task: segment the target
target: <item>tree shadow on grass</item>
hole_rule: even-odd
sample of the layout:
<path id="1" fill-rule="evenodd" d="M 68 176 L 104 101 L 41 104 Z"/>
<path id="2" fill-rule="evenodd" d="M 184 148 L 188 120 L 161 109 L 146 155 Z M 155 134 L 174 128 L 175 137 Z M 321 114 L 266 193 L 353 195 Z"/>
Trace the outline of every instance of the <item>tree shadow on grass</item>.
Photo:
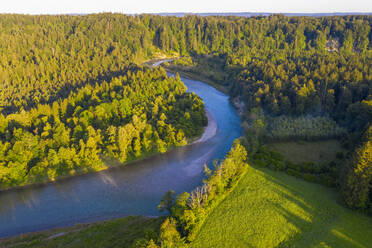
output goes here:
<path id="1" fill-rule="evenodd" d="M 279 186 L 273 188 L 275 193 L 284 197 L 287 201 L 296 205 L 303 211 L 308 218 L 299 214 L 291 209 L 270 200 L 276 211 L 295 227 L 298 231 L 288 238 L 280 243 L 277 247 L 370 247 L 372 240 L 372 235 L 366 236 L 361 240 L 357 236 L 372 234 L 372 219 L 347 209 L 337 203 L 332 189 L 319 185 L 303 181 L 280 172 L 276 172 L 260 168 L 255 168 L 261 171 L 266 179 Z M 292 183 L 298 184 L 298 188 L 294 187 Z M 346 223 L 341 222 L 345 219 L 347 219 Z"/>

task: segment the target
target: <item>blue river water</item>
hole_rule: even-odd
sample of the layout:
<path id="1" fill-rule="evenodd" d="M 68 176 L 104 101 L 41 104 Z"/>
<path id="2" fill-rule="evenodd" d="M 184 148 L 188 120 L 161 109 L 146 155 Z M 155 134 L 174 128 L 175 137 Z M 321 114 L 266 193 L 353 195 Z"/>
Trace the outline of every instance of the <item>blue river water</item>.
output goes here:
<path id="1" fill-rule="evenodd" d="M 101 172 L 79 176 L 46 185 L 27 187 L 22 189 L 0 192 L 0 237 L 12 236 L 23 233 L 38 231 L 46 229 L 102 220 L 129 215 L 135 215 L 156 216 L 160 214 L 157 209 L 161 197 L 169 190 L 173 190 L 177 193 L 191 190 L 202 183 L 204 164 L 212 165 L 213 160 L 222 159 L 229 150 L 234 140 L 242 135 L 241 121 L 235 110 L 230 104 L 227 96 L 209 85 L 199 81 L 181 78 L 190 91 L 194 92 L 203 99 L 206 109 L 217 125 L 217 132 L 212 138 L 159 155 L 121 167 L 112 168 Z"/>

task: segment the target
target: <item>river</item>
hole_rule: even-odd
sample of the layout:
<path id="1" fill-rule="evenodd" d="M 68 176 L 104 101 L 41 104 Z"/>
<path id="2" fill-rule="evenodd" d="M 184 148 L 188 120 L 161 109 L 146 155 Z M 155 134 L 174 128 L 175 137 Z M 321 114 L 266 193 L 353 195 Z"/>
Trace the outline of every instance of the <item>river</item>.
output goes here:
<path id="1" fill-rule="evenodd" d="M 177 193 L 191 190 L 202 183 L 203 173 L 203 166 L 206 162 L 210 167 L 214 159 L 222 159 L 229 150 L 234 140 L 242 134 L 241 121 L 235 110 L 228 101 L 228 96 L 205 83 L 180 77 L 190 92 L 194 92 L 203 99 L 209 117 L 214 119 L 217 128 L 209 126 L 209 134 L 204 136 L 200 141 L 187 146 L 178 148 L 164 154 L 159 155 L 121 167 L 112 168 L 101 172 L 79 176 L 46 185 L 28 187 L 21 189 L 0 192 L 0 237 L 12 236 L 18 234 L 71 225 L 108 219 L 130 215 L 156 216 L 160 214 L 157 209 L 160 199 L 167 191 L 172 189 Z"/>

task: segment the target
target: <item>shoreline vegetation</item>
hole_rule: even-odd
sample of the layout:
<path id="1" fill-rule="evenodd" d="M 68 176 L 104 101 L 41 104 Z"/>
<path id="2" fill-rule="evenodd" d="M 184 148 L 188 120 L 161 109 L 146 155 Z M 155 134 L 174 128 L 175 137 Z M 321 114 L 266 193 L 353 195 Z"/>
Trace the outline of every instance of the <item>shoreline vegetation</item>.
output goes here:
<path id="1" fill-rule="evenodd" d="M 64 243 L 68 247 L 74 247 L 75 242 L 85 240 L 93 234 L 97 242 L 105 242 L 114 236 L 118 243 L 124 240 L 133 247 L 210 247 L 212 240 L 214 247 L 226 247 L 226 243 L 240 248 L 248 243 L 255 247 L 263 246 L 272 247 L 279 245 L 287 245 L 325 244 L 337 247 L 342 246 L 351 247 L 355 245 L 363 247 L 370 243 L 371 222 L 369 217 L 349 209 L 339 202 L 339 197 L 336 191 L 327 187 L 290 176 L 281 172 L 250 165 L 251 162 L 244 147 L 240 144 L 242 140 L 237 140 L 223 161 L 218 164 L 213 172 L 209 169 L 205 168 L 207 178 L 203 184 L 189 193 L 185 192 L 176 196 L 170 192 L 164 196 L 159 207 L 171 213 L 167 216 L 155 217 L 130 216 L 117 219 L 85 224 L 78 224 L 71 227 L 59 228 L 0 239 L 4 247 L 13 247 L 17 245 L 26 244 L 30 247 L 50 247 L 54 244 Z M 139 225 L 135 231 L 141 234 L 127 242 L 128 237 L 122 233 L 118 223 L 125 223 L 131 219 Z M 156 223 L 156 228 L 149 232 L 149 223 Z M 280 230 L 272 236 L 273 228 L 280 226 Z M 253 234 L 248 237 L 242 234 L 247 233 Z M 240 239 L 236 239 L 236 235 L 242 235 Z"/>
<path id="2" fill-rule="evenodd" d="M 171 212 L 170 216 L 178 218 L 183 218 L 187 208 L 195 214 L 199 214 L 197 222 L 188 227 L 188 231 L 190 235 L 186 240 L 191 241 L 201 227 L 205 219 L 208 215 L 234 188 L 245 173 L 247 168 L 246 159 L 246 151 L 237 139 L 233 146 L 222 162 L 215 168 L 213 175 L 210 170 L 206 168 L 207 175 L 208 179 L 199 187 L 198 187 L 190 193 L 185 192 L 169 202 L 162 201 L 165 205 L 165 210 Z M 107 232 L 107 227 L 119 222 L 125 222 L 129 219 L 148 220 L 158 224 L 160 226 L 149 235 L 147 226 L 139 226 L 139 230 L 145 234 L 135 242 L 137 246 L 132 247 L 147 247 L 148 244 L 155 241 L 160 242 L 176 242 L 176 247 L 183 247 L 184 242 L 175 229 L 175 222 L 171 221 L 171 225 L 164 224 L 169 222 L 169 217 L 165 216 L 126 216 L 128 217 L 117 218 L 110 220 L 80 224 L 76 224 L 72 226 L 54 228 L 42 231 L 27 233 L 9 237 L 1 238 L 0 240 L 2 247 L 10 247 L 14 245 L 24 244 L 30 241 L 29 247 L 47 247 L 56 242 L 64 242 L 69 241 L 74 236 L 78 236 L 80 241 L 93 227 L 101 227 L 98 231 L 100 237 L 102 232 Z M 168 236 L 169 240 L 163 240 L 162 235 Z M 165 233 L 169 231 L 173 233 L 170 237 Z M 199 212 L 203 207 L 205 212 L 204 214 Z M 186 203 L 190 197 L 190 204 Z M 184 222 L 182 228 L 187 226 Z M 101 243 L 106 239 L 102 238 Z M 201 195 L 197 192 L 203 192 Z M 210 190 L 204 191 L 205 188 Z"/>
<path id="3" fill-rule="evenodd" d="M 145 156 L 122 163 L 117 159 L 112 157 L 108 157 L 101 155 L 101 158 L 107 166 L 106 168 L 102 168 L 95 171 L 82 172 L 78 172 L 74 175 L 61 176 L 52 181 L 48 181 L 32 183 L 19 186 L 15 186 L 13 187 L 0 189 L 0 193 L 10 191 L 22 190 L 31 187 L 40 187 L 58 182 L 60 182 L 64 180 L 68 180 L 72 178 L 83 176 L 100 172 L 111 169 L 111 168 L 122 167 L 144 160 L 148 160 L 153 158 L 153 157 L 162 155 L 164 153 L 157 152 L 153 152 L 155 153 L 150 153 L 145 155 Z M 197 143 L 206 141 L 211 138 L 215 135 L 214 128 L 217 125 L 212 115 L 206 110 L 206 115 L 208 119 L 208 124 L 204 128 L 202 134 L 195 137 L 187 138 L 187 144 L 182 146 L 177 146 L 169 147 L 166 153 L 171 152 L 176 149 L 182 149 L 183 147 L 190 146 Z M 207 136 L 204 135 L 207 134 Z"/>
<path id="4" fill-rule="evenodd" d="M 107 167 L 100 168 L 94 171 L 78 171 L 73 175 L 68 175 L 60 176 L 54 180 L 47 180 L 38 182 L 30 183 L 24 185 L 8 187 L 8 188 L 0 188 L 0 193 L 8 191 L 19 190 L 31 187 L 40 187 L 58 182 L 60 182 L 64 180 L 68 180 L 72 178 L 87 175 L 96 173 L 113 168 L 121 166 L 125 166 L 129 164 L 137 162 L 142 160 L 149 159 L 162 153 L 156 152 L 158 153 L 150 153 L 146 155 L 139 158 L 122 163 L 116 159 L 112 157 L 107 157 L 102 154 L 100 156 L 104 163 Z M 147 64 L 151 66 L 153 63 L 161 61 L 165 59 L 170 59 L 164 55 L 157 58 L 148 60 L 141 63 L 142 64 Z M 202 134 L 196 137 L 192 137 L 187 139 L 187 145 L 190 145 L 190 141 L 192 142 L 202 136 Z M 169 152 L 178 147 L 173 147 L 168 150 Z M 116 165 L 109 165 L 114 164 Z"/>
<path id="5" fill-rule="evenodd" d="M 313 117 L 310 115 L 304 115 L 299 118 L 295 118 L 291 115 L 285 116 L 272 117 L 260 108 L 247 108 L 242 116 L 248 140 L 248 146 L 250 150 L 250 154 L 256 153 L 254 159 L 257 164 L 267 167 L 273 170 L 288 170 L 287 174 L 312 182 L 317 182 L 332 187 L 342 188 L 343 191 L 352 191 L 354 186 L 350 186 L 345 190 L 344 179 L 342 174 L 349 170 L 348 178 L 360 176 L 354 168 L 348 169 L 346 163 L 350 163 L 351 157 L 356 161 L 355 157 L 360 157 L 364 156 L 365 160 L 371 161 L 367 153 L 356 154 L 353 150 L 360 145 L 356 138 L 361 136 L 360 131 L 365 129 L 365 127 L 357 131 L 350 131 L 350 126 L 345 126 L 345 122 L 341 122 L 344 126 L 339 126 L 339 120 L 326 113 L 322 117 L 319 113 Z M 282 155 L 274 151 L 265 151 L 265 145 L 276 144 L 280 144 L 280 142 L 287 142 L 288 146 L 301 152 L 306 153 L 301 144 L 306 143 L 316 152 L 309 157 L 309 161 L 303 161 L 294 164 L 290 158 L 283 162 Z M 178 63 L 186 63 L 182 66 L 178 65 L 168 65 L 168 70 L 178 71 L 182 73 L 193 68 L 191 71 L 196 70 L 200 70 L 201 65 L 208 65 L 207 70 L 211 70 L 216 67 L 210 60 L 210 56 L 202 56 L 197 58 L 195 63 L 194 58 L 181 58 Z M 327 144 L 336 138 L 339 147 L 334 151 L 336 144 L 331 148 L 325 147 L 325 154 L 319 153 L 313 146 L 320 144 Z M 364 188 L 359 200 L 355 198 L 352 204 L 348 203 L 350 207 L 361 199 L 368 199 L 367 193 L 369 188 Z M 332 151 L 333 155 L 331 160 L 327 160 L 323 158 L 329 151 Z M 366 173 L 367 167 L 360 162 L 358 166 L 364 170 L 361 174 Z M 191 78 L 200 77 L 194 72 L 190 72 Z M 365 150 L 369 143 L 365 142 L 363 150 Z M 365 209 L 368 204 L 362 203 Z M 208 63 L 202 60 L 209 60 Z M 239 99 L 239 95 L 234 99 Z M 368 118 L 364 121 L 368 123 Z M 364 182 L 369 180 L 359 180 Z M 350 176 L 353 172 L 355 175 Z M 234 107 L 239 107 L 234 104 Z M 368 111 L 366 108 L 366 115 Z M 347 195 L 343 192 L 340 193 Z"/>
<path id="6" fill-rule="evenodd" d="M 114 158 L 119 159 L 122 165 L 159 154 L 193 142 L 202 136 L 208 121 L 202 100 L 194 94 L 187 93 L 185 85 L 177 78 L 171 78 L 167 77 L 164 70 L 157 68 L 150 69 L 136 66 L 132 75 L 128 70 L 128 76 L 114 79 L 108 83 L 104 81 L 94 87 L 87 86 L 69 96 L 69 101 L 58 102 L 51 107 L 47 105 L 42 106 L 44 112 L 49 114 L 41 120 L 47 124 L 40 123 L 41 127 L 30 126 L 35 118 L 35 110 L 10 115 L 5 121 L 6 132 L 16 132 L 19 137 L 11 140 L 14 144 L 5 143 L 5 148 L 24 143 L 32 149 L 40 149 L 31 153 L 29 160 L 34 164 L 25 174 L 23 179 L 18 173 L 16 179 L 12 179 L 12 170 L 6 170 L 0 174 L 2 178 L 2 186 L 0 192 L 34 185 L 44 185 L 51 182 L 89 173 L 105 170 L 111 167 L 109 163 L 104 164 L 102 158 Z M 49 158 L 62 152 L 70 152 L 69 156 L 76 156 L 65 162 L 67 171 L 61 171 L 61 165 L 57 162 L 55 171 L 50 171 L 43 163 L 68 158 Z M 40 144 L 44 139 L 57 136 L 63 136 L 54 143 L 47 144 L 48 149 L 44 147 L 39 148 Z M 141 108 L 136 107 L 131 110 L 131 106 L 138 106 L 137 97 L 149 96 Z M 147 84 L 136 92 L 130 88 L 132 83 L 134 89 L 140 84 Z M 44 149 L 49 152 L 47 161 L 40 154 Z M 14 123 L 22 128 L 12 130 L 10 125 Z M 38 140 L 39 145 L 31 143 L 34 139 Z M 142 82 L 148 77 L 150 81 Z M 110 92 L 110 99 L 106 96 Z M 209 120 L 214 121 L 209 115 Z M 75 119 L 78 115 L 80 120 Z M 123 94 L 130 97 L 125 98 Z M 100 103 L 103 99 L 104 103 Z"/>
<path id="7" fill-rule="evenodd" d="M 361 176 L 356 173 L 351 161 L 363 161 L 351 157 L 362 157 L 366 160 L 371 160 L 367 153 L 361 155 L 355 154 L 355 149 L 360 146 L 361 137 L 366 131 L 371 120 L 371 101 L 363 100 L 359 103 L 347 105 L 345 100 L 342 106 L 345 110 L 342 116 L 339 111 L 333 111 L 326 109 L 315 108 L 304 111 L 303 107 L 311 102 L 301 102 L 311 90 L 313 94 L 319 92 L 311 85 L 313 81 L 310 80 L 308 92 L 304 95 L 301 89 L 293 105 L 289 102 L 287 97 L 282 97 L 282 103 L 278 100 L 271 104 L 272 98 L 270 94 L 283 84 L 277 81 L 274 87 L 263 81 L 256 82 L 258 87 L 253 88 L 257 93 L 252 95 L 249 88 L 257 81 L 253 76 L 262 77 L 258 72 L 266 72 L 267 68 L 254 73 L 247 70 L 242 71 L 252 78 L 249 82 L 236 72 L 240 70 L 237 65 L 227 65 L 232 62 L 222 56 L 206 55 L 198 55 L 176 59 L 166 67 L 182 72 L 187 71 L 191 76 L 198 77 L 197 72 L 203 77 L 210 77 L 210 80 L 215 79 L 218 84 L 225 85 L 228 81 L 230 100 L 238 110 L 243 120 L 247 145 L 250 155 L 255 154 L 254 159 L 256 164 L 275 170 L 282 170 L 293 176 L 312 182 L 316 182 L 340 189 L 345 198 L 353 198 L 349 194 L 354 194 L 354 198 L 359 198 L 349 205 L 353 208 L 360 208 L 357 202 L 362 201 L 361 206 L 366 210 L 371 204 L 368 195 L 369 190 L 366 182 L 372 177 L 365 175 L 367 180 L 359 180 L 361 185 L 353 185 L 345 186 L 345 173 L 354 174 L 348 178 Z M 302 148 L 300 142 L 308 142 L 310 148 L 318 143 L 325 145 L 333 139 L 337 139 L 339 146 L 332 161 L 324 161 L 318 159 L 325 154 L 314 153 L 310 160 L 299 163 L 294 163 L 289 159 L 284 160 L 281 154 L 264 146 L 286 142 L 296 150 L 306 155 L 307 151 Z M 357 165 L 364 169 L 360 174 L 366 174 L 368 170 L 368 165 Z M 359 184 L 353 179 L 348 179 L 347 184 Z M 363 193 L 357 193 L 359 186 L 363 187 Z M 351 117 L 350 113 L 355 111 L 359 113 Z M 318 156 L 317 162 L 312 161 L 314 156 Z M 323 147 L 327 154 L 330 147 Z M 281 110 L 285 105 L 288 111 Z M 357 106 L 361 106 L 361 110 L 356 110 Z M 328 90 L 333 94 L 336 90 Z M 295 111 L 295 107 L 302 111 Z"/>
<path id="8" fill-rule="evenodd" d="M 228 95 L 228 91 L 227 87 L 223 86 L 220 85 L 214 82 L 210 79 L 200 74 L 196 74 L 196 73 L 184 70 L 181 69 L 183 68 L 177 67 L 170 67 L 166 66 L 164 67 L 166 71 L 174 74 L 179 73 L 182 77 L 198 81 L 202 81 L 213 87 L 222 92 Z M 234 107 L 236 106 L 234 105 L 233 105 Z"/>
<path id="9" fill-rule="evenodd" d="M 251 159 L 257 165 L 275 170 L 281 170 L 292 176 L 311 182 L 315 182 L 330 187 L 335 187 L 342 183 L 339 179 L 343 171 L 340 167 L 343 159 L 346 159 L 348 150 L 342 147 L 340 143 L 340 134 L 346 135 L 346 130 L 341 128 L 332 119 L 318 117 L 314 118 L 297 118 L 282 116 L 273 118 L 265 117 L 263 113 L 254 109 L 249 113 L 240 110 L 238 105 L 232 104 L 235 109 L 240 112 L 241 119 L 246 120 L 242 125 L 245 128 L 246 136 L 265 136 L 264 138 L 260 137 L 256 137 L 257 145 L 248 144 L 248 150 L 250 150 L 250 155 L 256 153 Z M 232 103 L 231 96 L 225 87 L 212 82 L 207 76 L 199 75 L 191 71 L 187 71 L 187 66 L 174 65 L 172 60 L 171 64 L 165 65 L 166 70 L 175 73 L 179 73 L 183 76 L 188 75 L 188 78 L 195 80 L 207 79 L 209 85 L 213 86 L 218 85 L 226 90 Z M 316 130 L 310 125 L 319 126 L 326 121 L 327 131 L 334 130 L 337 135 L 332 134 L 322 137 L 311 134 Z M 299 162 L 295 159 L 285 158 L 283 154 L 291 152 L 284 150 L 288 147 L 300 153 L 295 155 L 309 158 Z M 308 134 L 302 130 L 302 127 L 296 123 L 301 123 L 308 127 Z M 271 126 L 278 127 L 285 130 L 278 132 L 273 132 Z M 319 151 L 318 145 L 326 146 L 323 153 Z M 283 146 L 284 151 L 275 147 L 286 142 Z M 262 119 L 264 127 L 256 124 Z M 332 159 L 325 159 L 331 155 L 327 153 L 332 153 Z M 303 148 L 303 144 L 307 144 L 307 150 Z M 303 135 L 296 135 L 297 132 L 305 134 Z M 251 124 L 250 126 L 247 124 L 247 118 Z M 312 151 L 311 156 L 306 153 Z M 276 123 L 281 122 L 282 126 Z M 304 119 L 308 122 L 304 124 Z"/>
<path id="10" fill-rule="evenodd" d="M 153 67 L 155 63 L 157 67 L 158 66 L 162 65 L 162 67 L 168 72 L 176 75 L 178 73 L 183 77 L 189 79 L 199 81 L 201 81 L 211 86 L 225 94 L 229 96 L 229 93 L 228 88 L 219 84 L 214 82 L 213 80 L 208 77 L 201 74 L 198 74 L 195 72 L 187 70 L 187 67 L 180 66 L 176 66 L 172 63 L 173 61 L 178 59 L 182 59 L 182 57 L 178 56 L 170 56 L 164 55 L 154 59 L 146 60 L 141 63 Z M 233 105 L 236 109 L 237 109 L 235 105 Z"/>
<path id="11" fill-rule="evenodd" d="M 122 70 L 132 63 L 163 54 L 175 55 L 181 58 L 176 64 L 188 69 L 177 69 L 181 75 L 192 78 L 199 78 L 216 88 L 221 86 L 239 108 L 244 120 L 245 135 L 220 164 L 216 164 L 215 172 L 205 168 L 207 178 L 202 185 L 190 193 L 186 192 L 175 197 L 173 192 L 167 192 L 159 206 L 171 214 L 161 225 L 158 235 L 150 236 L 136 247 L 187 247 L 208 221 L 210 229 L 230 227 L 233 241 L 240 242 L 239 247 L 250 243 L 236 237 L 251 237 L 252 246 L 302 246 L 310 244 L 335 247 L 352 246 L 364 247 L 365 239 L 370 237 L 371 228 L 360 229 L 359 222 L 362 218 L 370 226 L 369 218 L 357 211 L 372 214 L 372 177 L 371 173 L 372 119 L 371 71 L 368 63 L 371 59 L 371 18 L 367 16 L 315 17 L 291 17 L 280 15 L 247 18 L 235 17 L 167 17 L 150 15 L 128 16 L 117 14 L 99 14 L 83 16 L 39 16 L 4 15 L 2 47 L 6 47 L 0 67 L 4 73 L 4 90 L 1 99 L 0 129 L 10 129 L 1 134 L 5 144 L 0 143 L 3 167 L 22 173 L 19 160 L 13 161 L 17 150 L 7 158 L 9 147 L 19 148 L 18 140 L 25 132 L 36 133 L 42 137 L 52 136 L 47 119 L 43 119 L 34 130 L 17 133 L 17 119 L 24 123 L 21 116 L 12 119 L 11 128 L 1 123 L 15 112 L 52 102 L 95 78 L 111 78 L 115 75 L 128 76 Z M 334 161 L 316 163 L 283 161 L 283 154 L 264 148 L 268 141 L 311 141 L 341 137 L 347 152 L 336 152 Z M 74 126 L 79 119 L 86 119 L 90 115 L 77 110 L 78 115 L 71 115 L 68 124 Z M 135 156 L 140 139 L 138 135 L 129 153 L 124 152 L 124 158 Z M 322 190 L 324 186 L 307 182 L 301 179 L 337 187 L 340 191 Z M 205 229 L 204 242 L 214 238 L 219 233 Z M 120 156 L 119 147 L 113 150 L 109 138 L 103 147 Z M 174 139 L 165 135 L 156 144 L 164 151 L 164 141 Z M 166 103 L 177 103 L 172 96 L 166 95 Z M 274 235 L 286 230 L 290 231 L 273 241 Z M 342 203 L 335 202 L 338 192 L 344 198 Z M 267 235 L 261 236 L 263 229 L 259 224 L 269 228 Z M 111 91 L 103 97 L 115 98 L 116 92 Z M 250 233 L 238 233 L 246 224 Z M 223 195 L 228 195 L 221 204 L 215 205 Z M 32 168 L 41 161 L 30 159 Z M 173 84 L 169 83 L 162 91 L 166 93 Z M 81 136 L 81 130 L 77 128 L 73 135 Z M 8 139 L 13 133 L 18 134 L 16 139 Z M 244 213 L 247 221 L 239 224 Z M 234 182 L 243 186 L 234 190 Z M 247 166 L 252 173 L 242 173 Z M 180 142 L 184 142 L 184 135 L 180 134 Z M 314 151 L 314 159 L 321 156 Z M 229 211 L 238 213 L 228 217 Z M 163 125 L 154 125 L 155 131 Z M 79 143 L 71 137 L 77 148 Z M 241 195 L 248 199 L 242 203 Z M 158 75 L 166 73 L 161 68 Z M 350 209 L 339 208 L 343 204 Z M 173 67 L 164 66 L 171 72 Z M 254 166 L 244 165 L 251 161 Z M 136 89 L 144 88 L 139 84 Z M 298 116 L 307 117 L 300 120 Z"/>

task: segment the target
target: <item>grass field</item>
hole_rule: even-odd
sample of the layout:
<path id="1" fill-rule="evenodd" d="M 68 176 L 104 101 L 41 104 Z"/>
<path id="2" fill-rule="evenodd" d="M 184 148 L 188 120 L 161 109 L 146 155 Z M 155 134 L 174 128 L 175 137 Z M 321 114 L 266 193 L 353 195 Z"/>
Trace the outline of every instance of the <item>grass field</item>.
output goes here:
<path id="1" fill-rule="evenodd" d="M 297 164 L 304 162 L 309 162 L 318 163 L 329 162 L 335 159 L 337 152 L 345 152 L 340 143 L 334 139 L 330 139 L 332 140 L 316 141 L 284 142 L 278 142 L 267 145 L 274 150 L 282 154 L 285 159 L 293 162 Z"/>
<path id="2" fill-rule="evenodd" d="M 336 190 L 312 183 L 278 172 L 267 169 L 256 169 L 250 166 L 247 172 L 236 187 L 219 206 L 217 206 L 207 219 L 196 238 L 191 244 L 192 248 L 202 247 L 204 248 L 211 247 L 215 248 L 222 247 L 314 247 L 372 247 L 372 218 L 363 215 L 348 209 L 339 204 L 340 200 Z"/>
<path id="3" fill-rule="evenodd" d="M 0 247 L 3 248 L 14 247 L 21 248 L 25 247 L 56 248 L 61 247 L 65 248 L 76 247 L 124 247 L 128 248 L 132 247 L 141 240 L 156 237 L 161 224 L 164 220 L 164 218 L 151 218 L 136 216 L 125 217 L 125 218 L 92 224 L 77 225 L 73 227 L 62 228 L 30 234 L 23 235 L 3 240 L 0 240 Z"/>

